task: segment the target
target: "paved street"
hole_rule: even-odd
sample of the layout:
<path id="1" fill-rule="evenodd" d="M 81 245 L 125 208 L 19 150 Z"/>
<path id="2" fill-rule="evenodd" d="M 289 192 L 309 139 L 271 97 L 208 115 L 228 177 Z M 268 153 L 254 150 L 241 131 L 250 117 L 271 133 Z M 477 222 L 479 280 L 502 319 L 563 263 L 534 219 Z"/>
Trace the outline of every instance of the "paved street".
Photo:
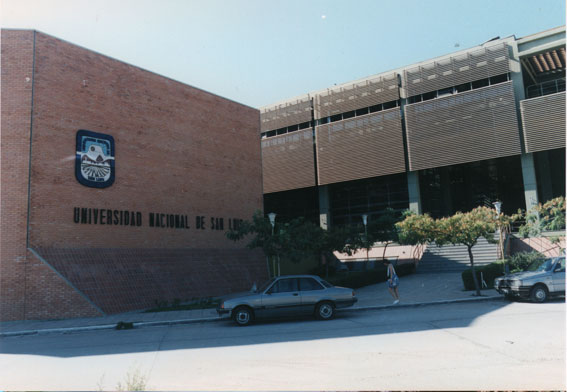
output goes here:
<path id="1" fill-rule="evenodd" d="M 57 390 L 110 390 L 126 383 L 127 377 L 137 374 L 147 378 L 145 389 L 178 390 L 299 390 L 476 389 L 566 389 L 565 356 L 565 301 L 536 304 L 493 300 L 489 301 L 431 305 L 414 307 L 347 312 L 328 322 L 305 320 L 264 322 L 245 328 L 237 328 L 227 321 L 144 328 L 124 331 L 106 330 L 59 334 L 5 337 L 0 340 L 0 377 L 2 389 Z"/>
<path id="2" fill-rule="evenodd" d="M 75 318 L 59 320 L 29 320 L 0 322 L 0 337 L 40 333 L 56 333 L 95 329 L 113 329 L 119 321 L 133 322 L 136 327 L 141 327 L 155 325 L 170 325 L 204 321 L 215 321 L 219 319 L 218 315 L 214 309 L 192 310 L 144 313 L 140 311 L 107 315 L 102 317 L 82 318 Z M 494 289 L 482 290 L 482 297 L 474 297 L 472 291 L 464 291 L 461 274 L 457 272 L 438 274 L 414 274 L 402 277 L 400 288 L 401 301 L 398 307 L 458 301 L 475 301 L 502 297 Z M 360 310 L 369 309 L 382 309 L 392 305 L 393 300 L 387 289 L 387 282 L 380 282 L 356 290 L 358 301 L 352 309 Z"/>

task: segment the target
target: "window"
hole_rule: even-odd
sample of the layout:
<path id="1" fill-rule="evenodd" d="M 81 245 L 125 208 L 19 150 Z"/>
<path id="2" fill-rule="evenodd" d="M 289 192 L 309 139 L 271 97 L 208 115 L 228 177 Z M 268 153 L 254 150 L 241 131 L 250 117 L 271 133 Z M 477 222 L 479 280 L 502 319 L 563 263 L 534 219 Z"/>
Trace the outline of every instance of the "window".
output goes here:
<path id="1" fill-rule="evenodd" d="M 269 291 L 269 293 L 282 293 L 298 291 L 298 282 L 296 278 L 288 278 L 286 279 L 281 279 L 276 282 Z"/>
<path id="2" fill-rule="evenodd" d="M 291 125 L 293 126 L 289 126 L 287 129 L 288 133 L 289 132 L 297 131 L 299 128 L 299 126 L 297 125 Z"/>
<path id="3" fill-rule="evenodd" d="M 383 110 L 383 108 L 382 104 L 379 104 L 369 107 L 370 114 L 371 113 L 377 112 Z"/>
<path id="4" fill-rule="evenodd" d="M 508 79 L 508 75 L 506 74 L 501 74 L 503 75 L 494 76 L 490 78 L 490 84 L 492 85 L 502 83 L 507 81 Z"/>
<path id="5" fill-rule="evenodd" d="M 306 122 L 299 124 L 299 129 L 302 130 L 300 129 L 305 129 L 310 127 L 310 122 Z"/>
<path id="6" fill-rule="evenodd" d="M 566 269 L 565 262 L 566 259 L 564 257 L 559 259 L 561 260 L 558 262 L 557 263 L 555 267 L 554 272 L 565 272 Z"/>
<path id="7" fill-rule="evenodd" d="M 342 114 L 339 114 L 335 115 L 331 116 L 330 122 L 334 122 L 342 120 Z"/>
<path id="8" fill-rule="evenodd" d="M 383 104 L 383 108 L 386 109 L 384 110 L 394 108 L 398 106 L 398 102 L 396 101 L 391 101 Z"/>
<path id="9" fill-rule="evenodd" d="M 360 109 L 357 109 L 356 112 L 356 116 L 359 116 L 364 115 L 369 113 L 369 108 L 364 108 Z"/>
<path id="10" fill-rule="evenodd" d="M 463 92 L 471 90 L 471 83 L 466 83 L 456 86 L 456 89 L 458 93 Z"/>
<path id="11" fill-rule="evenodd" d="M 472 82 L 472 88 L 475 89 L 488 86 L 489 84 L 489 79 L 483 79 L 476 81 Z"/>
<path id="12" fill-rule="evenodd" d="M 323 288 L 315 279 L 311 278 L 300 278 L 299 281 L 299 286 L 301 291 L 305 291 L 322 290 Z"/>
<path id="13" fill-rule="evenodd" d="M 408 98 L 408 103 L 411 104 L 423 101 L 421 95 L 416 95 Z"/>
<path id="14" fill-rule="evenodd" d="M 454 89 L 455 88 L 451 87 L 449 88 L 438 90 L 438 98 L 446 96 L 451 95 L 454 93 Z"/>
<path id="15" fill-rule="evenodd" d="M 433 99 L 437 97 L 437 91 L 434 91 L 432 92 L 425 93 L 421 96 L 423 97 L 423 101 L 429 100 Z"/>
<path id="16" fill-rule="evenodd" d="M 355 111 L 351 111 L 343 113 L 343 119 L 347 119 L 350 118 L 355 117 Z"/>
<path id="17" fill-rule="evenodd" d="M 334 287 L 333 285 L 324 280 L 321 280 L 321 282 L 326 288 L 330 288 Z"/>

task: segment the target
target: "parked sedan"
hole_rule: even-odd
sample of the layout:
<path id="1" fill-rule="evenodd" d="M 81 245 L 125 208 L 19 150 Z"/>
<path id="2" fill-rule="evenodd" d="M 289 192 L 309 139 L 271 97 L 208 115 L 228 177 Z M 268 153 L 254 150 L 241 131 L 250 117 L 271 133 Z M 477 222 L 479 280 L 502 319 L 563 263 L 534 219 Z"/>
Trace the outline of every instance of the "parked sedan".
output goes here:
<path id="1" fill-rule="evenodd" d="M 248 325 L 256 318 L 284 317 L 306 315 L 313 315 L 320 320 L 328 320 L 334 317 L 336 309 L 351 306 L 358 301 L 353 289 L 334 286 L 317 276 L 311 275 L 294 275 L 275 277 L 258 288 L 247 293 L 237 294 L 222 299 L 217 310 L 220 316 L 228 314 L 238 326 Z"/>
<path id="2" fill-rule="evenodd" d="M 565 256 L 560 256 L 536 261 L 529 266 L 526 271 L 496 278 L 494 282 L 494 288 L 500 293 L 505 295 L 509 298 L 518 297 L 531 300 L 534 302 L 544 302 L 551 296 L 565 296 Z"/>

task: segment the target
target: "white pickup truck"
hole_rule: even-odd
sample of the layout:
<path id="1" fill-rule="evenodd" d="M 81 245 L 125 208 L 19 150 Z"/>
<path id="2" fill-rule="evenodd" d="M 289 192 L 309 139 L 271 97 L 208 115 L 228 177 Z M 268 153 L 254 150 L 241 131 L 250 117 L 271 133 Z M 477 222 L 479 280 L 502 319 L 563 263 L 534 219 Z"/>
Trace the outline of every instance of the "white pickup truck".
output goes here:
<path id="1" fill-rule="evenodd" d="M 548 298 L 556 296 L 565 296 L 565 256 L 560 256 L 536 261 L 529 266 L 525 271 L 496 278 L 494 282 L 494 287 L 499 293 L 504 295 L 509 298 L 513 298 L 517 297 L 525 299 L 529 299 L 535 302 L 545 302 Z"/>

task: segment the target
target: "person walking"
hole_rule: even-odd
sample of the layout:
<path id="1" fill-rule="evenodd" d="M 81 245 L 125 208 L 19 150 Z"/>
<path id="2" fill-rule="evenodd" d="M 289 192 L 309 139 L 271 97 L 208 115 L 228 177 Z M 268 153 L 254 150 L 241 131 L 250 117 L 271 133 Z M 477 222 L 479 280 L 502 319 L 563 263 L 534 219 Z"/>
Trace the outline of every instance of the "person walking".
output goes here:
<path id="1" fill-rule="evenodd" d="M 383 264 L 387 269 L 388 285 L 388 289 L 391 295 L 393 296 L 394 300 L 393 304 L 398 304 L 400 300 L 398 289 L 399 283 L 399 279 L 393 266 L 390 261 L 384 260 Z"/>

